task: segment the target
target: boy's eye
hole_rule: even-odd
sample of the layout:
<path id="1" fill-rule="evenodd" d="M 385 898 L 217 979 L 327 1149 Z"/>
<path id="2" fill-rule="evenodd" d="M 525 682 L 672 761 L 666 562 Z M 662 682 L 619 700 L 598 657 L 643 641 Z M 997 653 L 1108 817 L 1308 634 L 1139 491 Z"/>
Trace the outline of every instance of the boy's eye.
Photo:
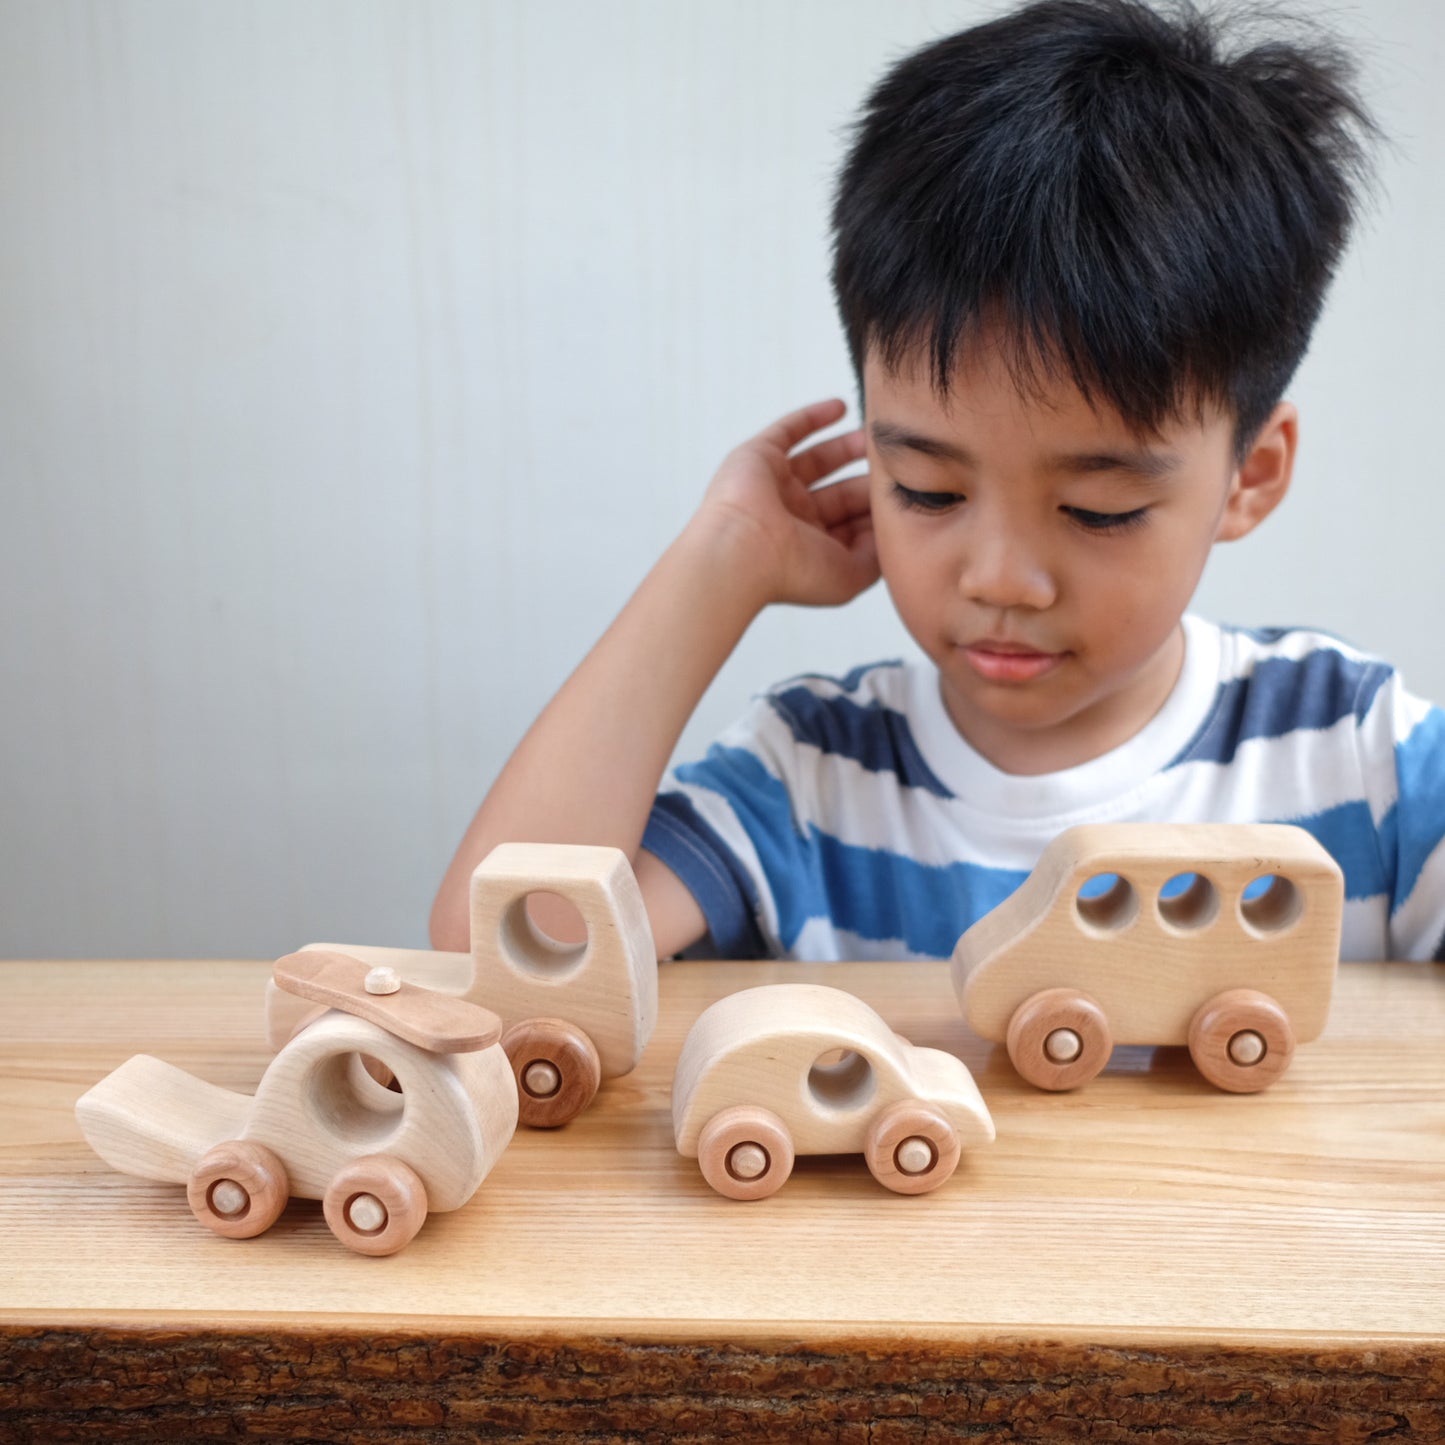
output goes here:
<path id="1" fill-rule="evenodd" d="M 893 485 L 893 493 L 898 502 L 905 508 L 929 512 L 940 512 L 948 509 L 965 500 L 963 495 L 955 492 L 937 491 L 921 491 L 906 487 L 895 481 Z"/>
<path id="2" fill-rule="evenodd" d="M 1118 513 L 1101 512 L 1075 507 L 1063 507 L 1064 513 L 1087 530 L 1100 532 L 1125 531 L 1144 524 L 1149 509 L 1145 507 Z"/>

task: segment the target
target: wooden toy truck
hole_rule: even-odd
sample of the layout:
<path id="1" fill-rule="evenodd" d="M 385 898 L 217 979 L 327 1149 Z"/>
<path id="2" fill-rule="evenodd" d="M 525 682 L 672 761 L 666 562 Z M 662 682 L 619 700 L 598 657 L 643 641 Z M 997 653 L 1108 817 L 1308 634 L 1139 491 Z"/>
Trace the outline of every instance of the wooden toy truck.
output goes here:
<path id="1" fill-rule="evenodd" d="M 477 867 L 471 882 L 471 952 L 465 953 L 323 943 L 309 948 L 341 952 L 439 992 L 467 998 L 500 1014 L 506 1028 L 501 1041 L 516 1074 L 521 1123 L 540 1128 L 565 1124 L 589 1105 L 602 1079 L 629 1073 L 636 1065 L 655 1026 L 657 1014 L 657 958 L 643 901 L 627 856 L 616 848 L 563 845 L 501 844 Z M 557 944 L 532 926 L 525 906 L 529 894 L 555 892 L 576 906 L 588 930 L 585 944 Z M 278 1048 L 315 1013 L 291 994 L 272 987 L 267 998 L 268 1038 Z"/>
<path id="2" fill-rule="evenodd" d="M 1325 1025 L 1339 954 L 1343 892 L 1342 871 L 1324 848 L 1303 829 L 1284 825 L 1116 825 L 1078 826 L 1058 835 L 1020 889 L 961 936 L 953 957 L 953 978 L 967 1022 L 981 1036 L 1006 1045 L 1017 1072 L 1037 1087 L 1060 1091 L 1085 1084 L 1106 1065 L 1114 1044 L 1187 1045 L 1198 1071 L 1222 1090 L 1251 1093 L 1272 1084 L 1288 1067 L 1296 1043 L 1316 1039 Z"/>
<path id="3" fill-rule="evenodd" d="M 500 1045 L 501 1022 L 494 1014 L 461 1000 L 439 997 L 336 954 L 309 951 L 278 960 L 273 979 L 288 994 L 324 1007 L 322 1015 L 283 1047 L 264 1072 L 254 1097 L 215 1086 L 148 1055 L 136 1055 L 89 1090 L 75 1105 L 82 1132 L 98 1154 L 122 1173 L 186 1184 L 189 1203 L 199 1221 L 223 1237 L 251 1238 L 272 1226 L 291 1196 L 320 1199 L 331 1232 L 352 1250 L 369 1255 L 391 1254 L 410 1242 L 430 1211 L 451 1211 L 468 1202 L 510 1141 L 517 1123 L 517 1095 L 509 1063 Z"/>
<path id="4" fill-rule="evenodd" d="M 897 1193 L 922 1193 L 938 1187 L 953 1174 L 963 1148 L 994 1139 L 992 1119 L 965 1064 L 950 1053 L 915 1046 L 893 1032 L 870 1006 L 840 989 L 808 984 L 774 984 L 751 988 L 717 1001 L 700 1015 L 685 1040 L 674 1079 L 672 1102 L 676 1146 L 684 1157 L 696 1157 L 706 1182 L 727 1198 L 756 1200 L 775 1193 L 791 1175 L 795 1154 L 862 1153 L 877 1181 Z"/>

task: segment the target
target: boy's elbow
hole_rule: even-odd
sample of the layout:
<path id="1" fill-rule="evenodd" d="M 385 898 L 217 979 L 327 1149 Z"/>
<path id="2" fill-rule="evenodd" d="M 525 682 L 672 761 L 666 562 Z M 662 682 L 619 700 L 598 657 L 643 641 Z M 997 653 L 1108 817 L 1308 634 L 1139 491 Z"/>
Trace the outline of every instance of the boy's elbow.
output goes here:
<path id="1" fill-rule="evenodd" d="M 444 884 L 433 905 L 429 921 L 429 937 L 433 950 L 453 952 L 466 952 L 470 946 L 470 922 L 466 895 L 457 898 Z"/>

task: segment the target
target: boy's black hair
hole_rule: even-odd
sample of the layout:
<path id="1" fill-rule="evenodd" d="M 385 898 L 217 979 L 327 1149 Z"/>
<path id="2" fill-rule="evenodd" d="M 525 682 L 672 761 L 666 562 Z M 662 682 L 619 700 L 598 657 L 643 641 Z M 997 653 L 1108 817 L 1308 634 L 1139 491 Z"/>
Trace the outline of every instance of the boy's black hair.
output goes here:
<path id="1" fill-rule="evenodd" d="M 904 59 L 885 76 L 867 102 L 837 186 L 833 212 L 835 292 L 859 379 L 869 347 L 893 370 L 913 355 L 928 358 L 934 385 L 946 390 L 962 350 L 987 327 L 999 326 L 1016 383 L 1025 388 L 1067 375 L 1091 401 L 1110 403 L 1131 427 L 1148 432 L 1207 398 L 1231 409 L 1241 455 L 1278 400 L 1302 357 L 1349 232 L 1376 127 L 1353 88 L 1355 69 L 1339 49 L 1312 36 L 1300 44 L 1276 40 L 1230 55 L 1222 47 L 1221 24 L 1184 2 L 1165 15 L 1134 0 L 1044 0 L 942 40 Z"/>

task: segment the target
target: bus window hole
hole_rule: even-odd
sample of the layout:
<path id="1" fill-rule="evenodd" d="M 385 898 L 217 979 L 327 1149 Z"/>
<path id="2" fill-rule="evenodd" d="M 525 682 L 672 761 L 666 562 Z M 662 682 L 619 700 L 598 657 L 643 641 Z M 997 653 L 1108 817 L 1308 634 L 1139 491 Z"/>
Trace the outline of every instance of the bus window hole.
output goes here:
<path id="1" fill-rule="evenodd" d="M 1212 882 L 1202 874 L 1186 872 L 1172 876 L 1161 888 L 1158 903 L 1160 917 L 1168 926 L 1181 931 L 1195 931 L 1205 928 L 1215 920 L 1219 909 L 1218 893 Z"/>
<path id="2" fill-rule="evenodd" d="M 1288 879 L 1280 875 L 1263 875 L 1251 882 L 1245 889 L 1241 900 L 1240 911 L 1246 925 L 1258 934 L 1275 934 L 1293 927 L 1303 913 L 1303 899 L 1299 889 Z"/>
<path id="3" fill-rule="evenodd" d="M 1093 929 L 1103 931 L 1118 931 L 1132 923 L 1137 914 L 1138 904 L 1134 888 L 1125 877 L 1114 874 L 1099 874 L 1087 879 L 1080 888 L 1075 902 L 1079 920 Z"/>

